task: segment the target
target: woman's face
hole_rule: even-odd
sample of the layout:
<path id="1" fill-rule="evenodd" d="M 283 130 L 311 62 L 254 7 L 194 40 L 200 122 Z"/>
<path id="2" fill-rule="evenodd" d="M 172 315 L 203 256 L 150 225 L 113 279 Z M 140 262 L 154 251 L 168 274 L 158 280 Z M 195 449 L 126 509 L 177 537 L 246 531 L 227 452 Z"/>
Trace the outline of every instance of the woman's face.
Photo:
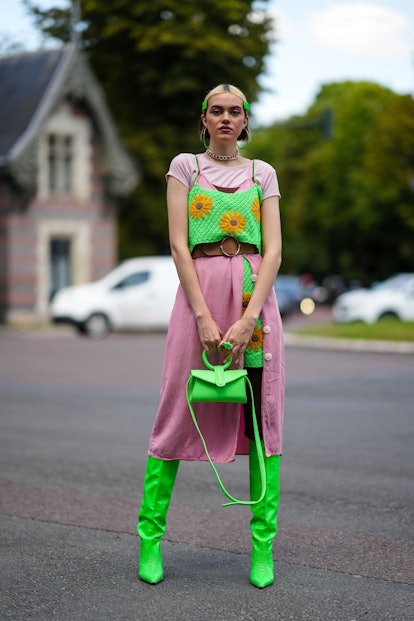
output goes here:
<path id="1" fill-rule="evenodd" d="M 209 98 L 208 103 L 208 107 L 202 118 L 204 126 L 206 127 L 210 135 L 210 141 L 212 144 L 217 143 L 236 143 L 242 131 L 247 124 L 248 120 L 243 107 L 243 100 L 229 92 L 217 94 Z"/>

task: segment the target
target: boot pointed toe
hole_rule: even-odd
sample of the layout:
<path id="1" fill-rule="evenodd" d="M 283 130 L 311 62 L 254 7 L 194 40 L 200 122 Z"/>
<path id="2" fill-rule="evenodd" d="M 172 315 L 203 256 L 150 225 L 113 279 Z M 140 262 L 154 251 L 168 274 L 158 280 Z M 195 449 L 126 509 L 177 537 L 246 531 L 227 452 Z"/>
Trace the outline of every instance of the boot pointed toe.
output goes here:
<path id="1" fill-rule="evenodd" d="M 254 541 L 252 550 L 250 580 L 251 584 L 260 589 L 262 589 L 274 583 L 274 564 L 272 554 L 272 549 L 271 542 L 260 543 Z"/>
<path id="2" fill-rule="evenodd" d="M 139 575 L 140 579 L 150 584 L 157 584 L 163 580 L 164 575 L 163 571 L 161 547 L 161 541 L 150 541 L 141 540 L 141 544 L 139 568 Z"/>

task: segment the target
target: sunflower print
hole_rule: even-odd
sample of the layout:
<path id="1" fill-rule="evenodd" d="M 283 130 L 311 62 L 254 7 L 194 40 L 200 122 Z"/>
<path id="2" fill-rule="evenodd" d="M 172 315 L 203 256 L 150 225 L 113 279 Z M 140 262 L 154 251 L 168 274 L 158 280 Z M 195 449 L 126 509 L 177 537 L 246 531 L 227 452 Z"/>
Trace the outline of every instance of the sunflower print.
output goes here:
<path id="1" fill-rule="evenodd" d="M 212 198 L 205 194 L 200 193 L 194 196 L 189 206 L 189 214 L 192 219 L 197 220 L 204 220 L 205 216 L 210 214 L 211 211 L 214 207 Z"/>
<path id="2" fill-rule="evenodd" d="M 261 217 L 260 206 L 260 202 L 258 198 L 257 197 L 253 199 L 251 211 L 254 217 L 258 223 L 260 223 Z"/>
<path id="3" fill-rule="evenodd" d="M 250 301 L 251 297 L 251 292 L 243 292 L 242 295 L 242 313 L 244 313 Z"/>
<path id="4" fill-rule="evenodd" d="M 235 236 L 242 233 L 246 227 L 246 220 L 240 212 L 236 211 L 228 211 L 221 216 L 219 224 L 221 230 L 229 235 Z"/>
<path id="5" fill-rule="evenodd" d="M 264 337 L 262 328 L 260 326 L 256 325 L 253 332 L 249 342 L 247 348 L 256 352 L 263 348 L 263 341 Z"/>

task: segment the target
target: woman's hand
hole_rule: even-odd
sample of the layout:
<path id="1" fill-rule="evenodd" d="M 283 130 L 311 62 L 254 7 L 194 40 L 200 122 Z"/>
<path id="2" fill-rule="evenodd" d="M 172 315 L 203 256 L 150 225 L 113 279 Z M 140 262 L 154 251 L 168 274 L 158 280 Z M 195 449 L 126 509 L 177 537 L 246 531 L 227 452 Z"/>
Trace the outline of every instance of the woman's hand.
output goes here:
<path id="1" fill-rule="evenodd" d="M 219 345 L 221 345 L 225 342 L 228 342 L 232 344 L 232 349 L 228 351 L 226 358 L 233 357 L 233 358 L 237 364 L 244 353 L 244 352 L 249 342 L 255 326 L 256 322 L 255 318 L 249 318 L 245 315 L 240 319 L 238 320 L 228 329 Z"/>
<path id="2" fill-rule="evenodd" d="M 217 351 L 218 347 L 222 340 L 222 333 L 220 329 L 216 323 L 211 316 L 207 317 L 203 316 L 203 317 L 197 319 L 198 332 L 200 340 L 203 350 L 207 351 L 212 353 Z"/>

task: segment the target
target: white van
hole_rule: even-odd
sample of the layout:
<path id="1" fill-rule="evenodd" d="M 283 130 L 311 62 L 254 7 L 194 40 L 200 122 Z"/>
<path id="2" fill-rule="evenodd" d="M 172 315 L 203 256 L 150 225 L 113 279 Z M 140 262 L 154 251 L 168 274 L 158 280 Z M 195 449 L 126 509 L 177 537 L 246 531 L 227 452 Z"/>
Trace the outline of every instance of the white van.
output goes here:
<path id="1" fill-rule="evenodd" d="M 154 330 L 167 329 L 179 282 L 174 262 L 171 256 L 159 256 L 128 259 L 100 280 L 88 284 L 66 287 L 58 291 L 52 300 L 50 309 L 52 321 L 56 323 L 71 323 L 81 332 L 94 337 L 104 337 L 112 330 Z"/>

